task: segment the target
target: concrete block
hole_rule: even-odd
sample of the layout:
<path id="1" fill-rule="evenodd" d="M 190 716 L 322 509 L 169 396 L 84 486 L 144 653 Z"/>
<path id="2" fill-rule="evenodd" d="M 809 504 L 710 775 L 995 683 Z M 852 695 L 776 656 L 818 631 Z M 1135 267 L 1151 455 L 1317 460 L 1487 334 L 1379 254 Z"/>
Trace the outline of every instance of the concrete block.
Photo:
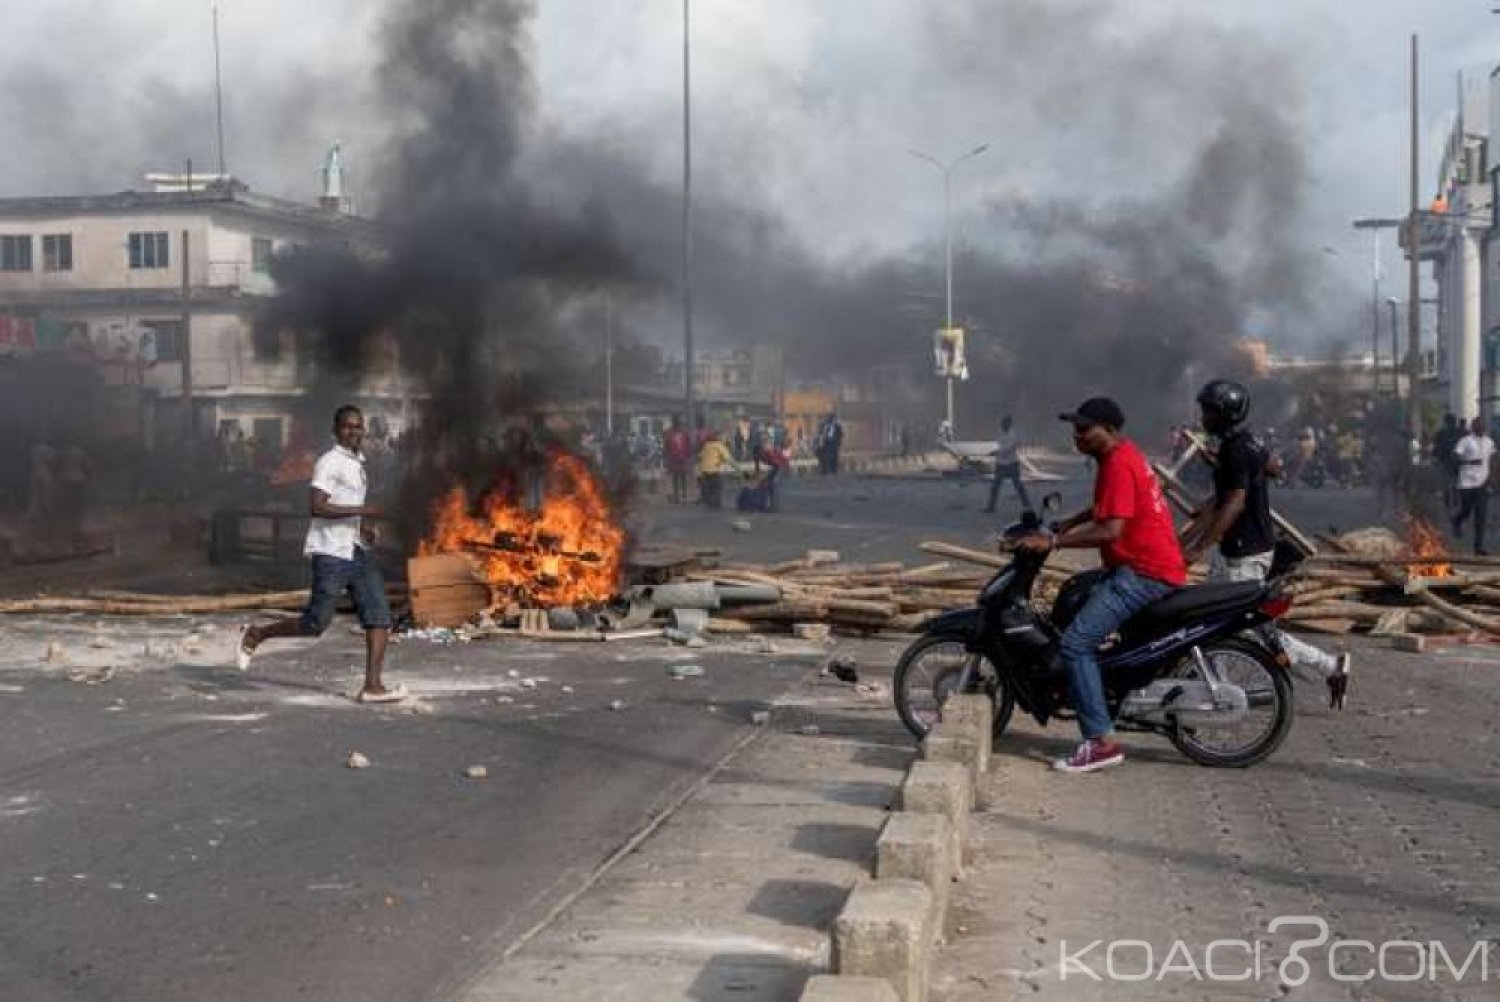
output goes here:
<path id="1" fill-rule="evenodd" d="M 890 982 L 880 978 L 827 975 L 818 975 L 808 981 L 800 998 L 801 1002 L 898 1002 L 898 997 Z"/>
<path id="2" fill-rule="evenodd" d="M 976 789 L 981 778 L 988 770 L 990 746 L 989 730 L 977 728 L 972 720 L 945 718 L 932 727 L 921 745 L 921 760 L 959 762 L 969 769 L 971 788 Z"/>
<path id="3" fill-rule="evenodd" d="M 880 978 L 890 982 L 901 1002 L 924 1002 L 933 939 L 932 896 L 926 885 L 913 880 L 889 879 L 860 884 L 854 889 L 834 924 L 833 941 L 833 967 L 837 974 Z"/>
<path id="4" fill-rule="evenodd" d="M 935 929 L 941 929 L 948 902 L 950 886 L 957 868 L 953 850 L 952 832 L 947 818 L 940 814 L 923 814 L 899 812 L 890 816 L 877 841 L 875 875 L 879 879 L 908 879 L 923 882 L 932 894 L 934 912 L 932 922 Z"/>
<path id="5" fill-rule="evenodd" d="M 900 810 L 915 813 L 932 813 L 944 815 L 949 821 L 956 869 L 961 869 L 969 834 L 969 816 L 974 804 L 974 791 L 969 770 L 960 762 L 918 761 L 912 764 L 901 789 L 899 802 Z"/>
<path id="6" fill-rule="evenodd" d="M 980 749 L 978 772 L 983 773 L 988 771 L 992 744 L 993 704 L 988 695 L 976 694 L 964 694 L 950 697 L 944 707 L 944 719 L 953 719 L 961 723 L 966 732 L 972 734 Z"/>
<path id="7" fill-rule="evenodd" d="M 1395 633 L 1390 636 L 1390 644 L 1393 649 L 1400 651 L 1414 653 L 1423 653 L 1426 648 L 1426 637 L 1420 634 L 1410 633 Z"/>

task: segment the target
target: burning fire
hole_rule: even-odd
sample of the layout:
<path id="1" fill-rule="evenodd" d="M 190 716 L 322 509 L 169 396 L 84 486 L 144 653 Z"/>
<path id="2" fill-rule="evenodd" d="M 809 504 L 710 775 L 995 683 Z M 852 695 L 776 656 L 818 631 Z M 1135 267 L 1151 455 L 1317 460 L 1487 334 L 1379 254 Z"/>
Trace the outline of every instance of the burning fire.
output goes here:
<path id="1" fill-rule="evenodd" d="M 1403 517 L 1407 533 L 1406 555 L 1412 560 L 1406 567 L 1409 577 L 1450 577 L 1454 574 L 1442 533 L 1429 521 L 1421 516 L 1408 514 Z"/>
<path id="2" fill-rule="evenodd" d="M 513 484 L 501 484 L 472 504 L 464 488 L 454 488 L 435 506 L 433 531 L 419 547 L 419 556 L 458 552 L 469 555 L 481 577 L 492 587 L 496 601 L 512 600 L 529 607 L 599 603 L 609 599 L 618 592 L 625 533 L 615 521 L 601 484 L 583 461 L 563 451 L 549 452 L 546 479 L 536 511 L 527 506 L 526 492 Z"/>

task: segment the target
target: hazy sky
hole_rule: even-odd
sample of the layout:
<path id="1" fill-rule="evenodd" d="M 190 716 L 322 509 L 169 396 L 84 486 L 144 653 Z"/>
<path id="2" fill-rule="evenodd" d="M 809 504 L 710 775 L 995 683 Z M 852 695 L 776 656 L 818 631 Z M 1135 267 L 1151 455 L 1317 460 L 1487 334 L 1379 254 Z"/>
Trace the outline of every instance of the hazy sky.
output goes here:
<path id="1" fill-rule="evenodd" d="M 1367 281 L 1369 247 L 1347 227 L 1353 216 L 1401 212 L 1405 201 L 1406 53 L 1412 30 L 1423 38 L 1424 194 L 1454 107 L 1458 72 L 1481 84 L 1500 57 L 1500 23 L 1488 0 L 1262 0 L 1249 4 L 1195 0 L 694 0 L 696 158 L 705 186 L 773 206 L 809 243 L 832 256 L 856 256 L 934 238 L 942 222 L 938 174 L 905 154 L 910 147 L 946 157 L 986 141 L 991 151 L 961 170 L 956 197 L 964 237 L 979 243 L 992 238 L 971 210 L 982 202 L 1032 199 L 1075 205 L 1161 195 L 1180 180 L 1205 133 L 1234 101 L 1212 93 L 1218 64 L 1234 63 L 1233 86 L 1279 107 L 1303 140 L 1296 238 L 1314 249 L 1329 244 L 1330 280 Z M 144 168 L 213 163 L 209 0 L 35 0 L 9 3 L 0 44 L 0 127 L 9 151 L 0 166 L 0 195 L 130 188 Z M 319 162 L 329 142 L 343 139 L 357 191 L 365 194 L 389 121 L 375 99 L 376 27 L 384 5 L 374 0 L 221 0 L 230 170 L 257 188 L 300 198 L 315 194 Z M 681 10 L 680 0 L 537 0 L 537 134 L 598 144 L 664 178 L 675 177 L 680 158 Z"/>

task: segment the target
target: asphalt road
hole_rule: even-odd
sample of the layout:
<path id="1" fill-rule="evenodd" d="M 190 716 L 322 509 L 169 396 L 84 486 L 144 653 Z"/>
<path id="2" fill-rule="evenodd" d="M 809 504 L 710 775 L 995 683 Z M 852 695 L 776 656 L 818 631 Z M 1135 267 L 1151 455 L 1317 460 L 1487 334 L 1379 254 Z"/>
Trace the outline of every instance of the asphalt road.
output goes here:
<path id="1" fill-rule="evenodd" d="M 98 686 L 70 680 L 65 672 L 0 656 L 0 824 L 7 862 L 0 884 L 0 994 L 7 1000 L 414 999 L 437 997 L 536 922 L 645 822 L 720 757 L 748 725 L 749 714 L 807 671 L 808 658 L 722 651 L 696 659 L 704 676 L 675 682 L 665 668 L 684 657 L 662 648 L 402 644 L 391 666 L 418 694 L 417 712 L 356 706 L 343 695 L 357 676 L 358 640 L 344 632 L 303 651 L 268 652 L 248 678 L 225 667 L 141 664 Z M 364 771 L 345 767 L 352 749 L 372 760 Z M 10 628 L 4 649 L 36 649 Z M 461 772 L 474 763 L 488 767 L 488 780 L 467 779 Z"/>
<path id="2" fill-rule="evenodd" d="M 712 766 L 745 732 L 750 717 L 818 663 L 819 652 L 728 643 L 697 653 L 661 645 L 403 644 L 393 649 L 391 668 L 420 698 L 408 709 L 363 708 L 346 699 L 358 676 L 360 641 L 342 622 L 317 643 L 268 648 L 248 677 L 228 667 L 233 622 L 207 619 L 102 625 L 76 619 L 0 621 L 0 828 L 8 863 L 0 879 L 0 982 L 4 999 L 441 999 L 549 913 L 615 849 Z M 643 539 L 723 546 L 736 559 L 781 559 L 813 547 L 839 549 L 846 559 L 924 559 L 914 544 L 927 537 L 979 543 L 999 522 L 982 512 L 985 483 L 914 476 L 795 480 L 780 515 L 749 515 L 750 532 L 735 530 L 736 514 L 644 501 L 631 521 Z M 1303 491 L 1277 498 L 1288 513 L 1313 528 L 1362 525 L 1375 519 L 1367 492 Z M 1059 463 L 1069 504 L 1082 503 L 1089 489 L 1077 464 Z M 673 681 L 666 667 L 689 659 L 706 669 L 701 678 Z M 370 757 L 368 770 L 345 768 L 353 749 Z M 474 763 L 489 768 L 485 781 L 461 775 Z M 118 669 L 109 680 L 88 684 L 106 664 Z M 54 640 L 65 649 L 53 664 L 43 654 Z M 1000 519 L 1016 513 L 1014 499 L 1005 498 Z"/>

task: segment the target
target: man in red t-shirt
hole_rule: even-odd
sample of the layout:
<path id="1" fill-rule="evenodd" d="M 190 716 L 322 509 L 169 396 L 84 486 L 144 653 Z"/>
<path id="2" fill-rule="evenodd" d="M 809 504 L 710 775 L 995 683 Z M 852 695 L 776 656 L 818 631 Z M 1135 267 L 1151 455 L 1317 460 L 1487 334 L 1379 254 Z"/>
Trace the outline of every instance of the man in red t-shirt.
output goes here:
<path id="1" fill-rule="evenodd" d="M 671 500 L 676 503 L 686 503 L 689 479 L 695 462 L 696 451 L 691 434 L 683 427 L 681 416 L 674 416 L 670 428 L 664 437 L 663 446 L 665 465 L 671 477 L 672 489 Z"/>
<path id="2" fill-rule="evenodd" d="M 1107 398 L 1092 398 L 1061 418 L 1074 424 L 1074 447 L 1098 463 L 1092 507 L 1058 525 L 1057 534 L 1037 533 L 1022 540 L 1019 546 L 1042 553 L 1054 547 L 1099 548 L 1106 573 L 1059 641 L 1059 652 L 1066 666 L 1083 742 L 1072 756 L 1053 763 L 1058 770 L 1087 773 L 1123 762 L 1123 750 L 1111 740 L 1112 728 L 1096 654 L 1101 643 L 1141 609 L 1186 583 L 1186 570 L 1170 511 L 1156 478 L 1140 450 L 1121 433 L 1125 418 L 1118 404 Z"/>

